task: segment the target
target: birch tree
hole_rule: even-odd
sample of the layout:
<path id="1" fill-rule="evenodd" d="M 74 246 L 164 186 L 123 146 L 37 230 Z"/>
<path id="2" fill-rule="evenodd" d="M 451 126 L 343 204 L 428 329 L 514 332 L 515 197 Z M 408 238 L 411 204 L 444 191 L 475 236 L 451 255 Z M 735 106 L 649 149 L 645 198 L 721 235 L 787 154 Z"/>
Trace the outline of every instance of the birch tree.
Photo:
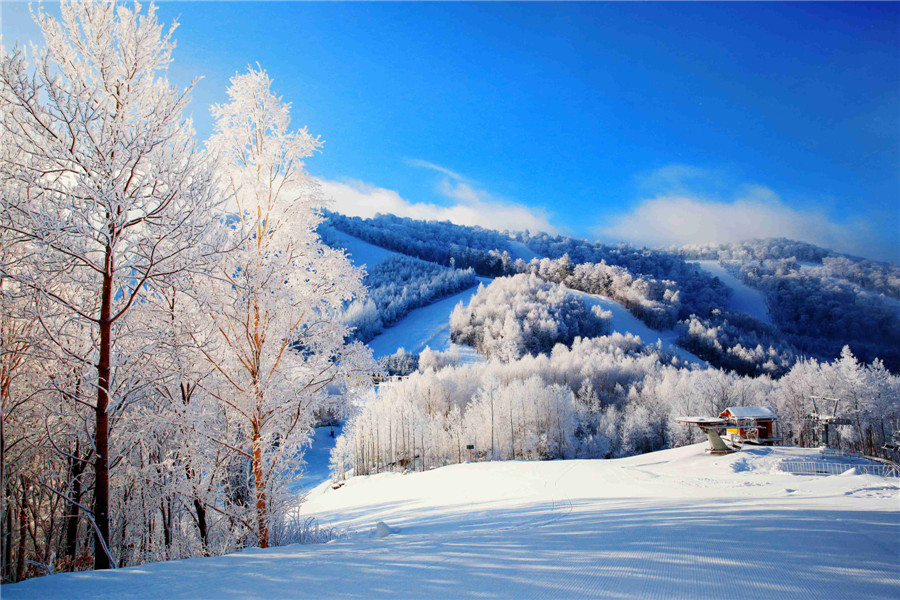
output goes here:
<path id="1" fill-rule="evenodd" d="M 256 532 L 260 547 L 268 547 L 270 521 L 279 508 L 272 495 L 284 484 L 307 437 L 317 408 L 327 400 L 328 385 L 355 383 L 354 370 L 369 374 L 377 369 L 368 350 L 360 344 L 345 344 L 348 330 L 339 317 L 344 303 L 363 295 L 360 270 L 354 268 L 344 254 L 322 244 L 316 230 L 322 218 L 316 207 L 322 202 L 314 180 L 306 172 L 303 161 L 323 145 L 305 129 L 290 131 L 290 106 L 272 93 L 270 77 L 259 68 L 231 78 L 228 103 L 212 107 L 217 126 L 209 145 L 220 154 L 225 192 L 233 201 L 231 230 L 236 247 L 214 272 L 220 284 L 213 292 L 209 312 L 219 335 L 220 353 L 206 352 L 224 383 L 216 396 L 242 428 L 236 439 L 219 441 L 251 464 Z"/>

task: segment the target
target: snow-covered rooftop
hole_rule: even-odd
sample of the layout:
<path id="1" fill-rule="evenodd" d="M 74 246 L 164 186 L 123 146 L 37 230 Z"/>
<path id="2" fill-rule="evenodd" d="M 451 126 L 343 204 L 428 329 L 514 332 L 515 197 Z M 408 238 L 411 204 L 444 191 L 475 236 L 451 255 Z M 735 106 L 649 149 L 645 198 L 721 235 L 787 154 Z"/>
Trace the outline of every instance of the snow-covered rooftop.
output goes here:
<path id="1" fill-rule="evenodd" d="M 723 424 L 727 422 L 724 419 L 716 417 L 700 416 L 687 416 L 685 417 L 679 417 L 676 422 L 687 424 Z"/>
<path id="2" fill-rule="evenodd" d="M 726 413 L 734 418 L 777 419 L 777 415 L 771 407 L 765 406 L 746 406 L 742 407 L 728 407 L 719 416 L 726 416 Z"/>

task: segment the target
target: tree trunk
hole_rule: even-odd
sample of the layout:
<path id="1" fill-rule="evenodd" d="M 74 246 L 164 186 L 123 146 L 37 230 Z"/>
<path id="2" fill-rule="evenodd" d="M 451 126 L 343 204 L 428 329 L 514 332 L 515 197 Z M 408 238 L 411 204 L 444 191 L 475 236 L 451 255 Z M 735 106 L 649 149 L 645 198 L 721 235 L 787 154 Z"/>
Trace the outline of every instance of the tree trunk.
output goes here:
<path id="1" fill-rule="evenodd" d="M 206 509 L 202 502 L 195 497 L 193 501 L 197 518 L 197 524 L 202 545 L 202 552 L 204 556 L 209 556 L 208 524 L 207 521 Z"/>
<path id="2" fill-rule="evenodd" d="M 261 452 L 261 438 L 258 424 L 254 423 L 253 428 L 252 448 L 253 452 L 252 466 L 255 478 L 256 506 L 257 519 L 259 539 L 259 548 L 269 548 L 269 535 L 267 523 L 267 502 Z"/>
<path id="3" fill-rule="evenodd" d="M 77 540 L 79 512 L 79 506 L 75 503 L 80 503 L 82 492 L 82 483 L 81 478 L 84 468 L 84 463 L 79 460 L 70 459 L 70 472 L 71 484 L 70 497 L 73 502 L 67 503 L 66 526 L 66 534 L 65 555 L 74 567 L 77 550 Z M 76 441 L 74 456 L 79 458 L 80 454 L 79 445 Z"/>
<path id="4" fill-rule="evenodd" d="M 108 456 L 109 434 L 109 419 L 108 415 L 111 361 L 112 324 L 111 319 L 113 294 L 112 283 L 112 263 L 111 248 L 106 249 L 106 270 L 103 276 L 101 300 L 99 359 L 97 364 L 98 378 L 97 402 L 95 416 L 95 445 L 96 449 L 95 466 L 94 516 L 96 526 L 95 535 L 94 568 L 98 570 L 110 568 L 110 558 L 104 549 L 109 540 L 109 461 Z"/>
<path id="5" fill-rule="evenodd" d="M 492 388 L 490 394 L 491 426 L 491 461 L 495 460 L 495 447 L 494 443 L 495 439 L 494 426 L 494 409 L 493 392 Z"/>
<path id="6" fill-rule="evenodd" d="M 511 455 L 510 459 L 514 461 L 516 457 L 515 452 L 515 441 L 514 428 L 513 417 L 512 404 L 510 401 L 510 409 L 509 413 L 510 423 L 511 449 Z"/>
<path id="7" fill-rule="evenodd" d="M 5 513 L 5 522 L 3 534 L 3 554 L 2 583 L 8 583 L 12 574 L 12 535 L 13 519 L 12 492 L 7 480 L 5 491 L 6 502 L 4 503 Z"/>
<path id="8" fill-rule="evenodd" d="M 858 435 L 860 451 L 865 454 L 865 440 L 863 434 L 861 426 L 861 422 L 859 414 L 859 410 L 857 408 L 856 415 L 856 420 Z"/>
<path id="9" fill-rule="evenodd" d="M 26 503 L 26 498 L 27 486 L 24 477 L 20 476 L 20 480 L 22 484 L 22 494 L 19 509 L 19 534 L 16 557 L 17 555 L 15 581 L 23 581 L 25 572 L 25 556 L 27 528 Z"/>
<path id="10" fill-rule="evenodd" d="M 172 512 L 171 507 L 167 507 L 167 499 L 163 499 L 161 502 L 160 509 L 162 518 L 164 548 L 166 559 L 168 560 L 170 556 L 170 551 L 172 543 Z"/>

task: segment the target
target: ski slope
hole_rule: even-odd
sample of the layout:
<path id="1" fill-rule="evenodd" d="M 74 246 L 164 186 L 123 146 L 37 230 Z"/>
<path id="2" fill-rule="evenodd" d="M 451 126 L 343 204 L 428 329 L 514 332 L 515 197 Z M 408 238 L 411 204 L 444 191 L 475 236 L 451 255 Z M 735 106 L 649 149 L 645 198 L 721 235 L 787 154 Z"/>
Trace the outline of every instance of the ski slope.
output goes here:
<path id="1" fill-rule="evenodd" d="M 405 317 L 375 337 L 368 343 L 376 358 L 392 354 L 401 348 L 416 355 L 427 347 L 437 351 L 453 350 L 459 354 L 463 362 L 482 360 L 473 348 L 450 343 L 449 315 L 461 300 L 465 305 L 477 291 L 477 285 L 468 289 L 412 311 Z M 581 295 L 589 305 L 598 304 L 613 313 L 612 330 L 638 336 L 646 343 L 651 344 L 661 340 L 665 349 L 672 352 L 685 362 L 706 367 L 707 363 L 675 344 L 678 336 L 674 331 L 657 331 L 647 326 L 628 311 L 624 306 L 609 298 L 573 290 L 575 294 Z M 330 229 L 330 235 L 341 243 L 356 266 L 373 265 L 397 253 L 374 245 L 335 229 Z M 523 244 L 510 240 L 510 245 L 516 258 L 529 260 L 537 256 Z M 710 263 L 721 270 L 729 277 L 750 292 L 756 292 L 732 277 L 714 261 L 698 261 L 704 263 Z M 478 277 L 478 282 L 488 286 L 493 279 Z M 719 277 L 727 284 L 732 285 L 723 277 Z"/>
<path id="2" fill-rule="evenodd" d="M 729 305 L 730 311 L 747 313 L 762 322 L 771 325 L 773 324 L 764 296 L 760 291 L 750 287 L 739 280 L 715 260 L 701 260 L 699 261 L 688 261 L 696 264 L 709 274 L 718 278 L 723 284 L 732 289 L 733 293 Z"/>
<path id="3" fill-rule="evenodd" d="M 529 262 L 536 258 L 542 258 L 524 244 L 514 240 L 508 240 L 510 256 L 513 260 L 520 259 L 526 262 Z"/>
<path id="4" fill-rule="evenodd" d="M 413 353 L 419 353 L 427 347 L 440 351 L 453 350 L 460 353 L 465 363 L 480 359 L 475 350 L 469 347 L 450 343 L 449 315 L 461 300 L 466 305 L 477 291 L 477 285 L 467 290 L 415 310 L 369 342 L 376 358 L 394 353 L 400 348 Z M 646 344 L 653 344 L 660 340 L 664 349 L 671 352 L 684 362 L 704 367 L 709 366 L 706 362 L 676 344 L 678 335 L 674 330 L 660 331 L 650 328 L 617 302 L 604 296 L 590 294 L 576 290 L 569 291 L 582 298 L 588 306 L 598 305 L 612 313 L 611 330 L 636 335 Z M 478 277 L 478 282 L 488 286 L 492 279 Z"/>
<path id="5" fill-rule="evenodd" d="M 459 302 L 467 304 L 478 288 L 477 284 L 463 291 L 412 311 L 406 316 L 371 340 L 368 344 L 376 358 L 392 354 L 401 348 L 416 355 L 427 347 L 437 351 L 444 351 L 451 348 L 449 320 L 450 314 Z M 453 344 L 460 353 L 471 359 L 475 359 L 474 350 Z M 478 282 L 488 285 L 492 279 L 478 277 Z"/>
<path id="6" fill-rule="evenodd" d="M 574 290 L 569 290 L 574 294 L 580 296 L 588 306 L 598 305 L 612 313 L 611 330 L 622 334 L 629 333 L 640 337 L 643 344 L 653 344 L 660 340 L 664 350 L 671 352 L 684 362 L 697 365 L 704 368 L 708 367 L 708 363 L 676 344 L 679 335 L 673 330 L 661 331 L 653 329 L 641 321 L 636 317 L 621 304 L 605 296 Z"/>
<path id="7" fill-rule="evenodd" d="M 732 599 L 786 598 L 894 599 L 900 597 L 900 480 L 869 475 L 802 476 L 779 471 L 783 462 L 816 458 L 814 450 L 757 448 L 718 458 L 704 454 L 705 443 L 626 459 L 534 462 L 521 461 L 456 465 L 422 473 L 392 473 L 355 478 L 337 491 L 323 483 L 299 509 L 300 517 L 315 516 L 321 523 L 345 529 L 348 535 L 323 545 L 298 545 L 265 550 L 253 549 L 222 557 L 156 563 L 114 571 L 65 574 L 35 579 L 2 588 L 3 599 L 119 599 L 406 598 L 565 598 Z"/>
<path id="8" fill-rule="evenodd" d="M 329 237 L 339 242 L 346 251 L 353 264 L 358 267 L 368 266 L 371 267 L 381 262 L 391 256 L 400 256 L 399 253 L 371 244 L 334 228 L 329 228 Z"/>

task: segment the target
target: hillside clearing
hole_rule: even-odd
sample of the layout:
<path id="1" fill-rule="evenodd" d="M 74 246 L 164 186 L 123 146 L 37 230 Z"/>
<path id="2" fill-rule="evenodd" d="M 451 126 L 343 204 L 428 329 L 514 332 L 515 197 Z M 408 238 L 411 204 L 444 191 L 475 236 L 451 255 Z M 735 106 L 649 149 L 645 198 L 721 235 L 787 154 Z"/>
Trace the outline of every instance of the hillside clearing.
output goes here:
<path id="1" fill-rule="evenodd" d="M 401 254 L 370 243 L 348 234 L 333 227 L 328 227 L 328 237 L 333 240 L 339 242 L 341 247 L 346 251 L 352 263 L 358 267 L 371 267 L 383 261 L 390 256 L 400 256 Z"/>
<path id="2" fill-rule="evenodd" d="M 607 297 L 571 289 L 571 292 L 582 297 L 588 306 L 600 305 L 603 309 L 612 312 L 612 319 L 610 323 L 611 332 L 617 332 L 623 334 L 629 333 L 639 337 L 644 344 L 654 344 L 660 341 L 664 350 L 671 352 L 684 362 L 708 368 L 708 363 L 676 344 L 679 335 L 674 330 L 660 331 L 653 329 L 638 319 L 620 303 Z"/>

